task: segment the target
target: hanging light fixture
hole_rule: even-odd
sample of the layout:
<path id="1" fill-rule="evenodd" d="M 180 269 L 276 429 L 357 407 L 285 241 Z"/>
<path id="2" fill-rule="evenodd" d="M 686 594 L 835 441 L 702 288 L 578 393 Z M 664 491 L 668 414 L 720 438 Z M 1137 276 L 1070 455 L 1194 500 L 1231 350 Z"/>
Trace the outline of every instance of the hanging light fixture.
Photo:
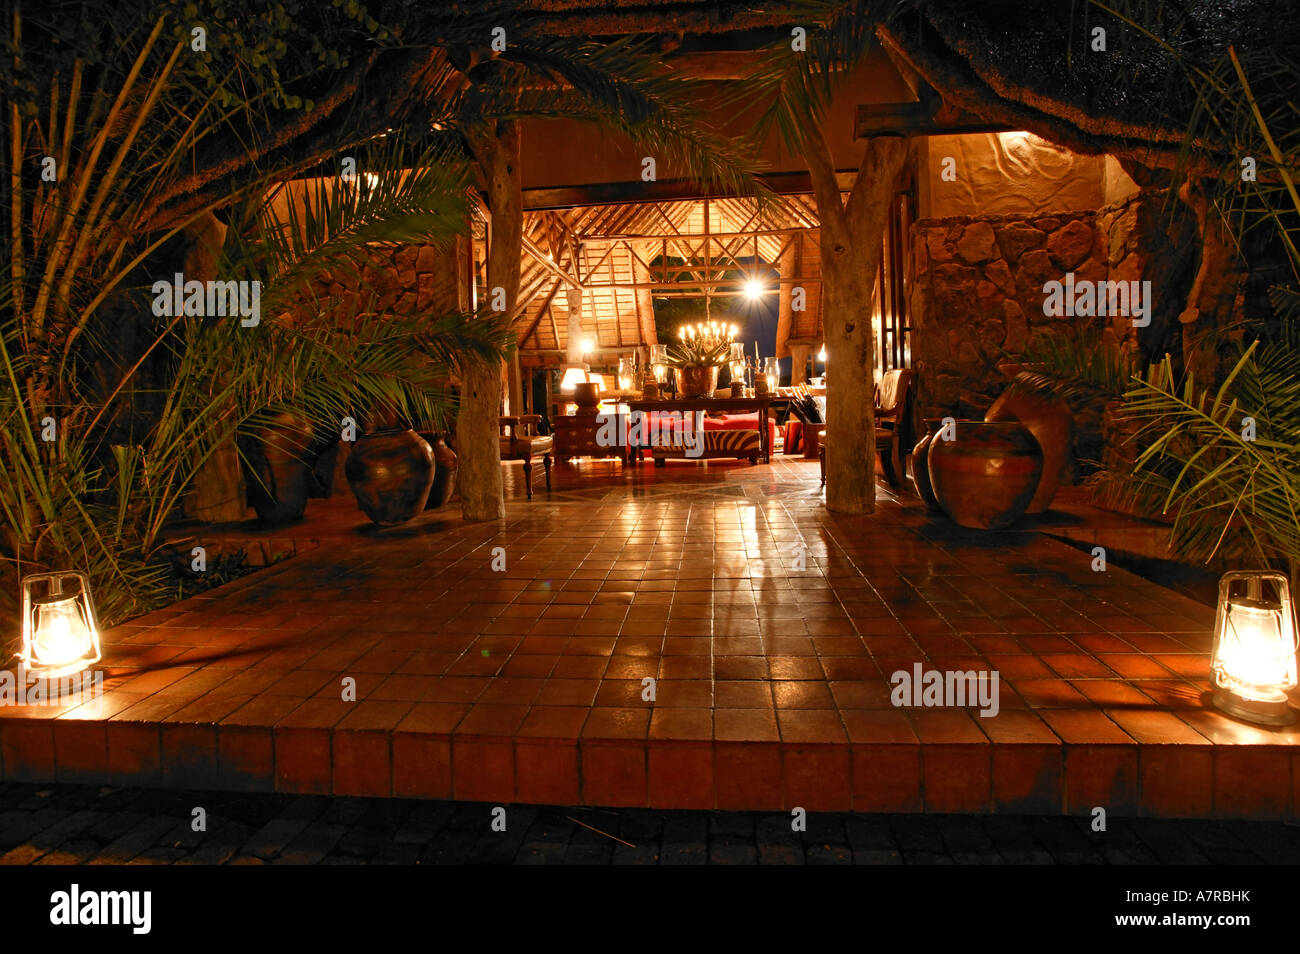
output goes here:
<path id="1" fill-rule="evenodd" d="M 1215 689 L 1212 699 L 1216 708 L 1239 719 L 1265 725 L 1290 725 L 1296 720 L 1289 707 L 1286 691 L 1297 686 L 1297 644 L 1295 622 L 1287 578 L 1283 573 L 1264 571 L 1238 571 L 1225 574 L 1220 581 L 1212 661 Z"/>
<path id="2" fill-rule="evenodd" d="M 99 634 L 88 578 L 84 573 L 71 571 L 27 575 L 21 582 L 23 622 L 21 660 L 25 668 L 36 677 L 58 678 L 81 671 L 101 659 Z M 76 584 L 74 588 L 66 588 L 72 581 Z"/>

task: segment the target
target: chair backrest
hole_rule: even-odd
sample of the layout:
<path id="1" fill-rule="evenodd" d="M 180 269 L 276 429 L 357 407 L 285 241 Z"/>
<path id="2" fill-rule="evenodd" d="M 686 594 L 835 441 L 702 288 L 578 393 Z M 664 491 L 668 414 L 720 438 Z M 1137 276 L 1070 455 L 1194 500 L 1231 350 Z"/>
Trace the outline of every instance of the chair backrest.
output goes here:
<path id="1" fill-rule="evenodd" d="M 910 369 L 894 369 L 885 373 L 879 387 L 879 410 L 887 414 L 895 414 L 901 409 L 901 405 L 905 400 L 912 383 L 914 372 Z"/>
<path id="2" fill-rule="evenodd" d="M 538 426 L 542 420 L 542 415 L 531 415 L 503 416 L 499 418 L 499 427 L 506 436 L 515 437 L 521 437 L 536 436 Z"/>

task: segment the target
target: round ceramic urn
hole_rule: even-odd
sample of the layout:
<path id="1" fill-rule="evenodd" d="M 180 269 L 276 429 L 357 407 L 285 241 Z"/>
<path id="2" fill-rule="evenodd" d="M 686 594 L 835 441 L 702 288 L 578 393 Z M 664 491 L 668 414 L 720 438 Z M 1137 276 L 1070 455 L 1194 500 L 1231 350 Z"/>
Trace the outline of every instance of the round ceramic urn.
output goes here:
<path id="1" fill-rule="evenodd" d="M 1043 473 L 1037 489 L 1026 510 L 1028 514 L 1042 513 L 1048 509 L 1058 489 L 1062 473 L 1069 463 L 1072 445 L 1073 415 L 1064 401 L 1047 395 L 1026 391 L 1015 392 L 1007 391 L 998 398 L 986 414 L 986 421 L 1016 421 L 1024 425 L 1035 437 L 1043 453 Z"/>
<path id="2" fill-rule="evenodd" d="M 433 451 L 435 463 L 434 479 L 425 506 L 425 510 L 441 508 L 450 500 L 455 490 L 458 467 L 458 456 L 446 443 L 441 434 L 421 432 L 420 436 L 428 443 Z"/>
<path id="3" fill-rule="evenodd" d="M 391 429 L 365 435 L 357 440 L 347 460 L 345 471 L 350 486 L 362 511 L 378 525 L 392 525 L 410 520 L 424 510 L 434 480 L 435 468 L 434 452 L 427 442 L 412 430 Z"/>
<path id="4" fill-rule="evenodd" d="M 928 458 L 931 441 L 937 432 L 941 422 L 940 418 L 926 418 L 927 432 L 913 448 L 911 460 L 913 477 L 918 494 L 926 504 L 928 509 L 937 512 L 941 509 L 932 487 L 928 466 Z"/>
<path id="5" fill-rule="evenodd" d="M 933 493 L 940 507 L 957 525 L 975 529 L 996 530 L 1010 527 L 1024 514 L 1037 489 L 1043 468 L 1043 453 L 1031 431 L 1020 423 L 957 421 L 954 440 L 945 440 L 941 434 L 932 437 L 928 450 L 928 469 Z"/>
<path id="6" fill-rule="evenodd" d="M 310 484 L 311 466 L 307 461 L 307 450 L 313 436 L 313 427 L 305 418 L 290 412 L 282 412 L 274 415 L 254 431 L 245 457 L 252 471 L 247 480 L 249 500 L 261 522 L 267 524 L 283 524 L 301 519 L 304 515 Z"/>

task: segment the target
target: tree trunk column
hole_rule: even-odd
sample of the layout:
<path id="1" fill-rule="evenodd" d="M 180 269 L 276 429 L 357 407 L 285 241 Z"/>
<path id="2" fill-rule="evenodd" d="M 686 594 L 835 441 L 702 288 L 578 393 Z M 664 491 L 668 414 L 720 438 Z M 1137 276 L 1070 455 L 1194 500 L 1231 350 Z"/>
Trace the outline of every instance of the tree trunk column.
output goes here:
<path id="1" fill-rule="evenodd" d="M 1220 332 L 1238 323 L 1244 308 L 1245 273 L 1233 239 L 1216 210 L 1212 208 L 1209 194 L 1202 183 L 1186 183 L 1179 189 L 1179 197 L 1194 210 L 1201 239 L 1201 259 L 1185 308 L 1179 315 L 1182 332 L 1184 370 L 1203 388 L 1211 388 L 1217 383 L 1220 367 L 1217 336 Z"/>
<path id="2" fill-rule="evenodd" d="M 501 121 L 465 131 L 482 175 L 491 212 L 491 226 L 489 230 L 487 308 L 491 309 L 495 288 L 505 289 L 505 314 L 494 316 L 507 321 L 514 317 L 519 293 L 523 219 L 519 129 L 514 122 Z M 503 485 L 498 437 L 503 369 L 501 365 L 472 365 L 461 368 L 462 386 L 457 424 L 458 486 L 462 499 L 462 514 L 467 521 L 497 520 L 504 516 Z"/>
<path id="3" fill-rule="evenodd" d="M 193 518 L 206 523 L 233 522 L 243 520 L 247 513 L 246 488 L 235 440 L 231 438 L 217 447 L 195 474 L 187 509 Z M 184 231 L 191 244 L 185 254 L 182 268 L 186 280 L 212 281 L 218 278 L 218 264 L 228 227 L 209 211 Z M 214 387 L 219 387 L 225 382 L 215 382 Z"/>
<path id="4" fill-rule="evenodd" d="M 848 203 L 842 204 L 828 149 L 824 148 L 808 157 L 822 224 L 820 235 L 824 305 L 824 330 L 827 354 L 826 505 L 829 510 L 852 514 L 868 514 L 875 509 L 874 347 L 871 317 L 876 277 L 882 257 L 882 237 L 910 147 L 905 138 L 879 137 L 868 141 Z"/>

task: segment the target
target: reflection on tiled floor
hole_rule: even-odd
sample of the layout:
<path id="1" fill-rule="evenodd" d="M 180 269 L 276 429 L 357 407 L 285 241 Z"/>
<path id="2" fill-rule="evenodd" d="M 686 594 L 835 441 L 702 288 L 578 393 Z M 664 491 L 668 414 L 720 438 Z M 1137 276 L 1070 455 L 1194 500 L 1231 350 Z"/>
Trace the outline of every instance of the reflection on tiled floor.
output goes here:
<path id="1" fill-rule="evenodd" d="M 916 811 L 1063 811 L 1266 817 L 1293 815 L 1291 753 L 1300 733 L 1246 728 L 1205 707 L 1211 610 L 1112 566 L 1093 573 L 1090 555 L 1038 534 L 979 534 L 927 516 L 915 501 L 882 493 L 876 515 L 849 519 L 825 511 L 814 462 L 778 459 L 772 466 L 679 463 L 624 472 L 616 462 L 557 469 L 555 492 L 520 500 L 516 466 L 505 523 L 464 525 L 450 511 L 377 533 L 342 500 L 312 502 L 335 516 L 318 550 L 106 633 L 107 694 L 78 708 L 37 707 L 0 710 L 5 777 L 543 803 L 684 808 Z M 973 708 L 895 708 L 888 677 L 917 663 L 926 669 L 997 671 L 1001 711 L 988 719 Z"/>

